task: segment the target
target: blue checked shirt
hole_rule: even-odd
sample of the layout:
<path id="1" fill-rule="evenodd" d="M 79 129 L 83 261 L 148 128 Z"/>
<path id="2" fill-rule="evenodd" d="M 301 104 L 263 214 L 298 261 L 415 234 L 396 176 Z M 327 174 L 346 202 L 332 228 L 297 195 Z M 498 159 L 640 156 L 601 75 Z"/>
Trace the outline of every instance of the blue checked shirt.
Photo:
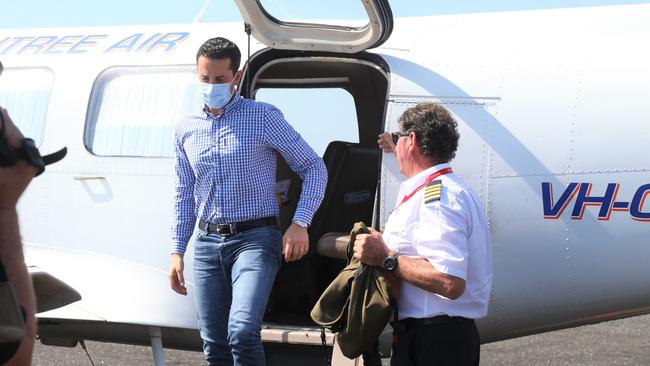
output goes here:
<path id="1" fill-rule="evenodd" d="M 279 209 L 275 186 L 276 159 L 278 151 L 289 165 L 303 179 L 302 192 L 293 219 L 310 223 L 323 198 L 327 180 L 327 172 L 322 160 L 292 127 L 287 122 L 280 111 L 272 105 L 243 98 L 237 94 L 222 110 L 221 115 L 215 117 L 211 113 L 204 111 L 186 116 L 178 123 L 175 136 L 176 144 L 176 168 L 174 204 L 175 223 L 172 229 L 173 253 L 184 253 L 192 234 L 197 219 L 216 224 L 237 222 L 278 215 Z"/>

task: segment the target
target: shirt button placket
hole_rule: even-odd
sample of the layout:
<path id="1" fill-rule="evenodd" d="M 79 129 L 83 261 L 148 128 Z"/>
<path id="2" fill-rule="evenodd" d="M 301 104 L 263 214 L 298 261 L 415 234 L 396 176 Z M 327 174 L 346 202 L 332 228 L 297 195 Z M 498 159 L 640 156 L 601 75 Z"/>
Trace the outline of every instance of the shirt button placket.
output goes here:
<path id="1" fill-rule="evenodd" d="M 214 173 L 215 177 L 214 181 L 216 193 L 215 195 L 218 202 L 218 206 L 214 208 L 216 212 L 218 207 L 223 210 L 224 206 L 224 196 L 223 198 L 225 192 L 219 191 L 219 187 L 223 187 L 223 169 L 219 169 L 219 165 L 223 166 L 221 159 L 221 154 L 220 152 L 222 143 L 221 136 L 221 131 L 223 124 L 223 111 L 222 114 L 215 118 L 215 123 L 216 127 L 215 131 L 214 140 L 216 144 L 216 147 L 214 151 L 215 157 L 215 166 Z M 223 215 L 223 212 L 220 213 Z"/>
<path id="2" fill-rule="evenodd" d="M 216 191 L 219 184 L 217 170 L 219 166 L 219 156 L 218 152 L 219 148 L 219 142 L 218 138 L 219 130 L 219 124 L 220 118 L 212 116 L 212 137 L 211 135 L 213 149 L 212 150 L 213 168 L 211 172 L 211 178 L 210 191 L 211 197 L 208 199 L 213 202 L 219 200 L 219 195 Z M 218 203 L 212 207 L 212 222 L 215 222 L 218 212 L 217 212 L 220 202 L 216 202 Z"/>

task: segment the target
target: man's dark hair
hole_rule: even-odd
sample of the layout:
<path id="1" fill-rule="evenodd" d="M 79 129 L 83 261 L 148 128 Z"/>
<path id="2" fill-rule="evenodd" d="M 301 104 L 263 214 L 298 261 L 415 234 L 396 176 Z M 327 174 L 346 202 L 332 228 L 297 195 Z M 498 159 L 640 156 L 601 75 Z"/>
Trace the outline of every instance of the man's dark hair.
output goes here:
<path id="1" fill-rule="evenodd" d="M 230 69 L 235 73 L 238 71 L 241 60 L 241 53 L 236 44 L 225 38 L 217 37 L 207 40 L 199 49 L 196 56 L 197 63 L 200 56 L 206 57 L 210 59 L 222 59 L 227 58 L 231 60 Z"/>
<path id="2" fill-rule="evenodd" d="M 417 144 L 420 148 L 423 155 L 430 157 L 438 163 L 445 163 L 451 161 L 454 157 L 458 146 L 459 136 L 457 129 L 457 123 L 447 109 L 439 103 L 419 103 L 414 107 L 409 109 L 404 112 L 400 119 L 401 128 L 405 132 L 415 132 Z"/>

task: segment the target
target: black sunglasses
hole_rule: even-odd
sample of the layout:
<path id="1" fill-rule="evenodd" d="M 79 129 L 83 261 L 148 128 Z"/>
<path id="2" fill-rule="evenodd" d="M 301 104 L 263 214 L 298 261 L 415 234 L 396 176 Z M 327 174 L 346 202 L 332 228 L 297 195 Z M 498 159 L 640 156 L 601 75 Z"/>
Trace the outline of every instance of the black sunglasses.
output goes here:
<path id="1" fill-rule="evenodd" d="M 391 137 L 394 144 L 396 145 L 400 137 L 404 137 L 409 136 L 410 132 L 393 132 L 392 134 L 391 132 Z"/>

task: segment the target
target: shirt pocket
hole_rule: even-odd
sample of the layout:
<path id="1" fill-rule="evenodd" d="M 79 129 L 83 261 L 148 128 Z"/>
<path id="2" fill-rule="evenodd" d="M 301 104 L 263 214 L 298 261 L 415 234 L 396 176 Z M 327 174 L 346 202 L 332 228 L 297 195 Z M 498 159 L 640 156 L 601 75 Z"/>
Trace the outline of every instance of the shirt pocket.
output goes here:
<path id="1" fill-rule="evenodd" d="M 400 207 L 390 215 L 384 228 L 384 236 L 388 238 L 389 240 L 388 246 L 392 249 L 397 250 L 406 255 L 417 255 L 413 242 L 412 225 L 414 221 L 409 212 L 399 210 L 409 209 L 406 207 Z"/>

